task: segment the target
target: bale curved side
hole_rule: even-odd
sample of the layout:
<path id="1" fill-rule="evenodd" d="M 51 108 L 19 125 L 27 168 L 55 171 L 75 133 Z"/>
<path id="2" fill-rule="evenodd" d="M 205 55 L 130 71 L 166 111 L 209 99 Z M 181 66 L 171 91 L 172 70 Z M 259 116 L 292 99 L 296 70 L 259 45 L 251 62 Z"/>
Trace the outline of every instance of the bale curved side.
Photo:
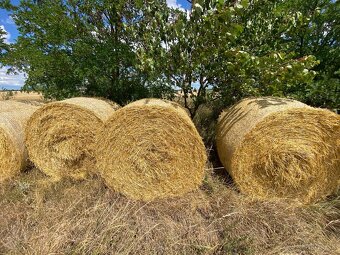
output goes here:
<path id="1" fill-rule="evenodd" d="M 218 124 L 217 137 L 217 146 L 219 155 L 222 162 L 227 169 L 242 192 L 260 198 L 289 198 L 308 203 L 318 200 L 332 193 L 337 187 L 340 176 L 339 153 L 339 116 L 329 111 L 313 108 L 296 101 L 278 98 L 245 99 L 220 115 Z"/>
<path id="2" fill-rule="evenodd" d="M 27 163 L 27 153 L 26 148 L 24 142 L 24 131 L 26 123 L 29 118 L 38 108 L 33 106 L 26 105 L 24 106 L 21 104 L 16 102 L 3 104 L 1 101 L 0 106 L 0 174 L 0 182 L 8 179 L 13 177 L 19 173 L 23 169 L 24 169 Z"/>
<path id="3" fill-rule="evenodd" d="M 57 179 L 67 176 L 77 179 L 83 179 L 95 169 L 95 159 L 94 155 L 96 134 L 99 128 L 110 115 L 113 114 L 118 105 L 112 105 L 102 100 L 91 98 L 73 98 L 62 101 L 48 104 L 39 109 L 29 120 L 26 130 L 26 142 L 30 158 L 35 165 L 46 174 Z"/>
<path id="4" fill-rule="evenodd" d="M 184 109 L 176 103 L 155 99 L 144 99 L 130 104 L 116 111 L 104 125 L 98 138 L 97 162 L 98 168 L 103 178 L 109 187 L 131 198 L 147 201 L 162 198 L 182 195 L 199 187 L 204 177 L 204 171 L 206 160 L 206 154 L 203 142 L 190 118 Z"/>

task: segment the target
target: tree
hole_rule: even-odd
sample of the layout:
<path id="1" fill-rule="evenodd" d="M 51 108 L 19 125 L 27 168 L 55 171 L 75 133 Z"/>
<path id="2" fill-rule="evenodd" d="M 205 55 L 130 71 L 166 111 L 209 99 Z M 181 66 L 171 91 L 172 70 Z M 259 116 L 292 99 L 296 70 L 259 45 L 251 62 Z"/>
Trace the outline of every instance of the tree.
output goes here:
<path id="1" fill-rule="evenodd" d="M 0 29 L 0 59 L 1 61 L 1 57 L 6 53 L 8 49 L 8 45 L 5 42 L 6 31 L 3 30 L 1 26 Z"/>
<path id="2" fill-rule="evenodd" d="M 211 102 L 221 108 L 227 106 L 244 97 L 270 95 L 292 97 L 316 106 L 331 107 L 338 107 L 339 103 L 339 28 L 339 3 L 331 0 L 260 0 L 199 0 L 191 1 L 191 11 L 168 8 L 165 1 L 148 1 L 144 0 L 128 1 L 53 0 L 35 1 L 23 1 L 17 6 L 12 6 L 8 0 L 1 2 L 4 7 L 13 11 L 14 19 L 21 34 L 1 62 L 28 73 L 28 79 L 25 85 L 26 89 L 42 90 L 46 96 L 59 99 L 77 95 L 85 95 L 106 97 L 122 104 L 143 97 L 161 97 L 173 95 L 173 89 L 181 89 L 184 94 L 184 104 L 194 116 L 200 105 Z M 192 93 L 195 88 L 198 92 Z"/>
<path id="3" fill-rule="evenodd" d="M 340 2 L 332 0 L 319 0 L 301 1 L 291 1 L 287 3 L 287 8 L 299 10 L 296 20 L 296 26 L 287 33 L 287 39 L 292 50 L 296 51 L 300 56 L 308 54 L 313 55 L 318 59 L 320 63 L 312 69 L 318 73 L 312 83 L 305 87 L 300 96 L 301 99 L 312 105 L 324 107 L 340 108 Z"/>
<path id="4" fill-rule="evenodd" d="M 122 104 L 135 99 L 156 95 L 161 96 L 165 88 L 159 89 L 159 84 L 148 79 L 148 75 L 137 68 L 138 63 L 135 47 L 138 43 L 135 30 L 139 28 L 137 24 L 143 19 L 143 9 L 151 7 L 143 1 L 75 1 L 61 1 L 46 0 L 42 1 L 21 1 L 18 6 L 2 3 L 9 9 L 13 11 L 13 18 L 18 28 L 20 35 L 3 62 L 27 73 L 28 78 L 23 89 L 41 90 L 47 98 L 62 98 L 80 95 L 85 95 L 105 97 Z"/>
<path id="5" fill-rule="evenodd" d="M 251 1 L 242 18 L 242 22 L 244 26 L 243 36 L 239 37 L 238 44 L 248 44 L 252 52 L 257 55 L 264 54 L 273 50 L 280 52 L 280 56 L 287 55 L 298 61 L 302 60 L 307 56 L 314 56 L 317 61 L 313 63 L 312 58 L 309 57 L 305 67 L 300 66 L 300 74 L 306 74 L 307 81 L 294 78 L 299 75 L 291 76 L 292 80 L 286 81 L 282 88 L 283 96 L 287 96 L 294 97 L 311 105 L 325 107 L 339 107 L 339 92 L 340 88 L 338 71 L 340 67 L 339 56 L 340 58 L 339 45 L 339 18 L 340 8 L 339 1 L 325 0 L 311 0 L 307 1 L 297 0 L 266 0 L 264 1 Z M 312 69 L 309 73 L 304 69 Z M 314 74 L 315 78 L 311 80 Z"/>
<path id="6" fill-rule="evenodd" d="M 194 117 L 199 106 L 208 100 L 219 101 L 222 106 L 229 105 L 246 96 L 272 95 L 281 96 L 287 96 L 289 88 L 311 82 L 315 74 L 311 69 L 317 62 L 314 57 L 308 55 L 300 57 L 293 52 L 285 52 L 286 46 L 281 45 L 280 35 L 289 28 L 290 24 L 283 21 L 291 19 L 289 12 L 279 12 L 276 6 L 269 1 L 261 1 L 261 4 L 254 0 L 250 5 L 248 1 L 218 1 L 198 0 L 193 2 L 191 13 L 173 9 L 163 22 L 156 20 L 150 21 L 158 25 L 151 25 L 149 45 L 152 45 L 149 50 L 139 52 L 140 58 L 144 60 L 144 68 L 151 69 L 158 73 L 162 73 L 184 91 L 184 103 Z M 269 36 L 273 31 L 266 26 L 275 21 L 278 27 L 277 32 L 272 36 L 279 37 L 279 41 L 273 41 Z M 164 36 L 154 38 L 153 27 L 159 27 L 166 32 Z M 198 88 L 197 96 L 192 96 L 192 105 L 188 99 L 195 84 Z M 268 11 L 270 15 L 258 15 Z M 213 92 L 207 97 L 208 90 Z"/>

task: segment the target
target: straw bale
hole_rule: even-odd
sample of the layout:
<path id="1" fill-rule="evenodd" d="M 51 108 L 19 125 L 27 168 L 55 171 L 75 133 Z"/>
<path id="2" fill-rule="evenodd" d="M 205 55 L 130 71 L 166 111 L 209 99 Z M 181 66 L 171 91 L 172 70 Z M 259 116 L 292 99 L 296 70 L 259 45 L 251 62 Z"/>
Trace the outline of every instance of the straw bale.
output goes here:
<path id="1" fill-rule="evenodd" d="M 134 199 L 148 201 L 160 198 L 179 196 L 198 188 L 201 184 L 203 179 L 206 160 L 205 148 L 201 138 L 187 113 L 182 107 L 175 103 L 158 99 L 143 99 L 130 104 L 116 111 L 105 124 L 98 138 L 97 163 L 100 173 L 109 187 Z"/>
<path id="2" fill-rule="evenodd" d="M 34 113 L 28 122 L 26 130 L 26 140 L 29 156 L 33 163 L 42 171 L 46 174 L 56 179 L 68 176 L 77 179 L 84 179 L 95 170 L 95 159 L 94 155 L 96 134 L 100 127 L 119 106 L 115 104 L 110 104 L 102 100 L 91 98 L 78 97 L 47 104 Z"/>
<path id="3" fill-rule="evenodd" d="M 264 97 L 243 100 L 221 114 L 218 121 L 216 140 L 218 152 L 221 161 L 243 193 L 259 198 L 271 199 L 282 198 L 289 198 L 306 204 L 321 199 L 335 191 L 339 185 L 340 173 L 340 117 L 334 113 L 327 110 L 310 107 L 300 102 L 288 99 Z"/>
<path id="4" fill-rule="evenodd" d="M 1 101 L 0 104 L 0 182 L 4 181 L 17 175 L 22 170 L 26 167 L 27 161 L 27 153 L 26 148 L 24 144 L 24 131 L 27 121 L 34 111 L 39 108 L 33 106 L 27 105 L 21 103 L 10 101 Z"/>

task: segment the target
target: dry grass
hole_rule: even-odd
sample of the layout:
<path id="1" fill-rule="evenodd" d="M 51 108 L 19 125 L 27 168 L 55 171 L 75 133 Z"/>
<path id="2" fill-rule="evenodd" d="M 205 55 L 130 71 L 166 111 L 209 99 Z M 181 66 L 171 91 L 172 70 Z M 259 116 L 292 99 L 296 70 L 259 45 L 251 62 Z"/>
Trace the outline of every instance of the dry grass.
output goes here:
<path id="1" fill-rule="evenodd" d="M 40 105 L 44 102 L 44 98 L 43 97 L 40 93 L 34 92 L 11 91 L 10 91 L 0 91 L 0 101 L 10 100 L 39 106 Z"/>
<path id="2" fill-rule="evenodd" d="M 160 200 L 148 203 L 132 201 L 105 188 L 100 178 L 81 182 L 67 181 L 48 184 L 41 173 L 35 169 L 22 175 L 16 180 L 10 181 L 0 187 L 0 254 L 7 254 L 210 254 L 308 254 L 325 255 L 340 254 L 339 218 L 340 200 L 336 198 L 327 202 L 309 207 L 297 207 L 282 200 L 274 202 L 252 201 L 236 192 L 232 187 L 227 185 L 212 173 L 208 173 L 202 188 L 181 198 Z"/>
<path id="3" fill-rule="evenodd" d="M 58 179 L 66 176 L 70 176 L 77 179 L 85 178 L 95 170 L 95 159 L 94 155 L 96 136 L 98 130 L 108 118 L 114 112 L 117 105 L 114 106 L 102 100 L 91 98 L 73 98 L 62 101 L 46 104 L 33 114 L 28 122 L 26 130 L 26 139 L 27 149 L 31 160 L 38 168 L 48 175 Z"/>
<path id="4" fill-rule="evenodd" d="M 329 111 L 313 108 L 296 101 L 276 98 L 245 99 L 220 115 L 217 134 L 217 147 L 221 160 L 243 193 L 265 199 L 290 198 L 305 203 L 309 203 L 319 200 L 336 191 L 339 184 L 340 174 L 340 119 L 338 115 Z"/>
<path id="5" fill-rule="evenodd" d="M 132 198 L 148 201 L 158 198 L 180 196 L 199 187 L 203 180 L 206 161 L 206 154 L 204 144 L 188 114 L 181 106 L 175 103 L 158 99 L 145 99 L 130 104 L 116 111 L 105 124 L 99 136 L 96 154 L 98 168 L 109 187 Z"/>

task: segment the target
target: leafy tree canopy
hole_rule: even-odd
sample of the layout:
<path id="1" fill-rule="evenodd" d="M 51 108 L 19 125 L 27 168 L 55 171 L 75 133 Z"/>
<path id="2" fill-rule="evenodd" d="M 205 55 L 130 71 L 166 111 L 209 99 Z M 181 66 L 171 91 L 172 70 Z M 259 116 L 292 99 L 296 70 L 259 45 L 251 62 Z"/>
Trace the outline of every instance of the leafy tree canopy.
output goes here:
<path id="1" fill-rule="evenodd" d="M 169 8 L 164 1 L 150 1 L 142 0 L 130 1 L 50 0 L 32 1 L 26 0 L 15 6 L 8 1 L 1 0 L 1 6 L 12 11 L 20 33 L 16 43 L 11 45 L 9 50 L 1 60 L 4 65 L 9 65 L 18 70 L 27 72 L 28 78 L 24 88 L 43 91 L 45 96 L 58 99 L 79 95 L 85 95 L 105 97 L 122 104 L 143 97 L 172 97 L 174 89 L 182 89 L 185 103 L 193 116 L 200 105 L 207 102 L 222 106 L 229 105 L 244 97 L 266 95 L 287 96 L 299 99 L 315 106 L 332 107 L 339 107 L 339 17 L 340 13 L 338 1 L 326 0 L 226 0 L 199 0 L 191 1 L 191 11 Z"/>
<path id="2" fill-rule="evenodd" d="M 28 78 L 24 88 L 43 91 L 46 97 L 59 99 L 83 94 L 93 96 L 107 97 L 121 104 L 142 97 L 153 96 L 158 97 L 167 92 L 170 88 L 164 83 L 149 82 L 147 74 L 136 68 L 138 61 L 135 50 L 140 40 L 136 36 L 136 30 L 144 15 L 143 9 L 151 6 L 145 7 L 141 1 L 61 1 L 46 0 L 42 1 L 21 1 L 19 6 L 12 6 L 7 1 L 7 8 L 13 10 L 13 18 L 17 24 L 20 35 L 3 62 L 11 65 L 20 70 L 28 73 Z"/>

